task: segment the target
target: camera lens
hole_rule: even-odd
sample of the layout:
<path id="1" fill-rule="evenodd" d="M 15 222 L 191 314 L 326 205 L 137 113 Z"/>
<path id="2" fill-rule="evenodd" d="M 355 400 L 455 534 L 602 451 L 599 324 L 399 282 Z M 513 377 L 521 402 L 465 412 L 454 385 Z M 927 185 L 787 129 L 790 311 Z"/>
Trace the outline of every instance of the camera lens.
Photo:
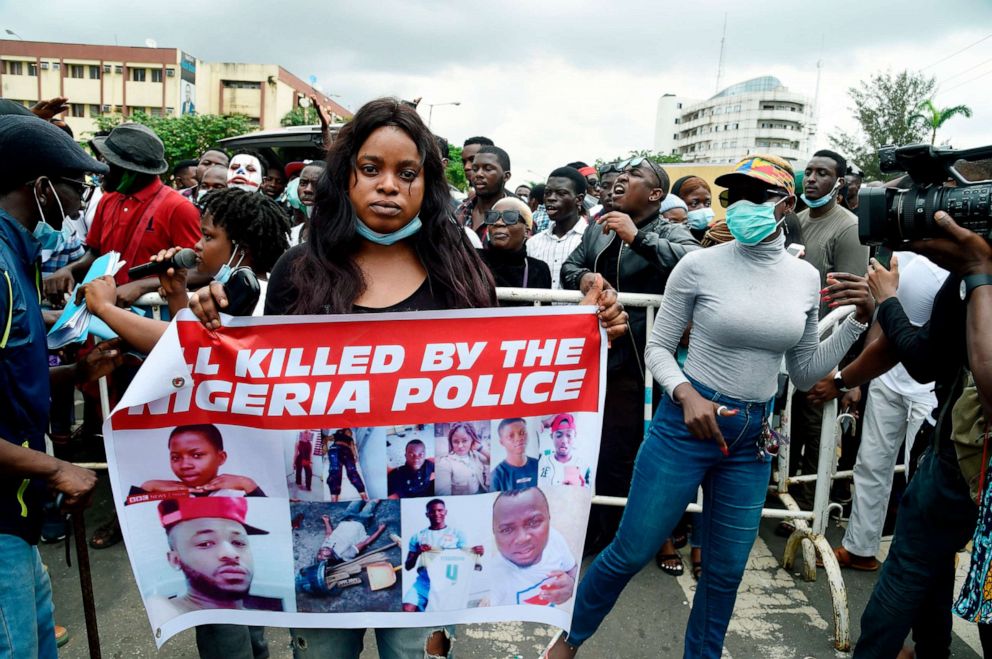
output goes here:
<path id="1" fill-rule="evenodd" d="M 992 187 L 988 183 L 959 187 L 930 186 L 901 189 L 876 187 L 862 189 L 859 194 L 859 206 L 857 210 L 859 222 L 859 237 L 862 243 L 868 245 L 896 245 L 909 241 L 936 237 L 941 233 L 932 220 L 937 211 L 945 211 L 961 226 L 992 241 L 992 204 L 990 198 Z"/>

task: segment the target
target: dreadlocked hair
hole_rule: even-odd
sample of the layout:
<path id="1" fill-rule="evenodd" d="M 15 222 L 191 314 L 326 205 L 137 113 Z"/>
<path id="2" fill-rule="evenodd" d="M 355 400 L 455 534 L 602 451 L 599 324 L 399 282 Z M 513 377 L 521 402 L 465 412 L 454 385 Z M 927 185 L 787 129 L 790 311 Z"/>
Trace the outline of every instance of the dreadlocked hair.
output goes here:
<path id="1" fill-rule="evenodd" d="M 200 205 L 202 215 L 210 214 L 214 225 L 225 230 L 229 239 L 245 250 L 251 256 L 253 270 L 262 275 L 270 272 L 276 261 L 289 247 L 288 236 L 290 229 L 290 222 L 284 210 L 275 202 L 264 194 L 248 192 L 237 188 L 226 188 L 207 193 Z"/>
<path id="2" fill-rule="evenodd" d="M 495 284 L 490 272 L 469 242 L 463 228 L 456 223 L 449 208 L 450 194 L 435 139 L 416 111 L 393 98 L 382 98 L 369 102 L 360 108 L 349 123 L 342 127 L 328 153 L 326 167 L 317 184 L 316 202 L 309 233 L 300 257 L 293 262 L 290 284 L 299 292 L 289 314 L 351 313 L 355 301 L 366 289 L 367 283 L 354 259 L 361 242 L 356 230 L 356 215 L 348 195 L 359 150 L 375 130 L 385 126 L 397 127 L 414 142 L 423 161 L 424 197 L 419 213 L 423 228 L 409 239 L 428 273 L 428 280 L 448 308 L 474 308 L 495 306 Z"/>

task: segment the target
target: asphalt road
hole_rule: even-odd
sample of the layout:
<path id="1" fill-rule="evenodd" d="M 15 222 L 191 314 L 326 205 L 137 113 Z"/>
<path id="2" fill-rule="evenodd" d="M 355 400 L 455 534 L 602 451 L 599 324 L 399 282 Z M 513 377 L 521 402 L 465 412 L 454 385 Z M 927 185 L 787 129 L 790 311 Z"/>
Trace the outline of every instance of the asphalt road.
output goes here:
<path id="1" fill-rule="evenodd" d="M 805 583 L 797 574 L 784 571 L 779 565 L 785 541 L 774 535 L 775 522 L 766 520 L 753 550 L 728 635 L 724 656 L 736 659 L 779 659 L 847 657 L 833 649 L 833 615 L 828 586 L 822 570 L 817 582 Z M 681 658 L 683 633 L 689 612 L 694 583 L 688 574 L 676 580 L 650 564 L 632 582 L 598 634 L 585 644 L 582 657 Z M 108 549 L 90 552 L 103 656 L 115 659 L 127 657 L 197 658 L 191 630 L 176 636 L 157 652 L 123 544 Z M 458 658 L 537 658 L 556 630 L 528 623 L 460 626 L 455 648 Z M 52 574 L 57 622 L 70 628 L 71 639 L 61 652 L 63 659 L 85 659 L 88 655 L 77 569 L 65 566 L 63 544 L 42 546 L 42 555 Z M 851 611 L 852 639 L 858 638 L 860 615 L 870 595 L 877 574 L 844 571 Z M 980 657 L 977 631 L 973 626 L 956 619 L 952 657 Z M 107 519 L 111 512 L 109 488 L 103 481 L 94 506 L 85 516 L 90 530 Z M 291 658 L 288 631 L 272 627 L 267 633 L 274 659 Z M 843 531 L 833 525 L 827 534 L 832 544 L 839 542 Z M 376 657 L 372 635 L 368 635 L 364 657 Z M 962 553 L 958 571 L 960 583 L 967 566 L 967 555 Z"/>

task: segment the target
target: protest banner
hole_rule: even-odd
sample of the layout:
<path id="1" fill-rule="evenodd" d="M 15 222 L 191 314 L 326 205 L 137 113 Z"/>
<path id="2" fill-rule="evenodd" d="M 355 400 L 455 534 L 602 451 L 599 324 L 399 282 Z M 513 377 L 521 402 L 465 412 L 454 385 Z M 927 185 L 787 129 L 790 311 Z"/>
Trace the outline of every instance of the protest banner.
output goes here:
<path id="1" fill-rule="evenodd" d="M 227 318 L 221 330 L 209 332 L 186 310 L 171 324 L 104 426 L 110 478 L 131 564 L 158 644 L 192 625 L 218 623 L 295 627 L 402 627 L 514 620 L 569 626 L 598 456 L 605 383 L 606 338 L 591 306 L 322 316 Z"/>

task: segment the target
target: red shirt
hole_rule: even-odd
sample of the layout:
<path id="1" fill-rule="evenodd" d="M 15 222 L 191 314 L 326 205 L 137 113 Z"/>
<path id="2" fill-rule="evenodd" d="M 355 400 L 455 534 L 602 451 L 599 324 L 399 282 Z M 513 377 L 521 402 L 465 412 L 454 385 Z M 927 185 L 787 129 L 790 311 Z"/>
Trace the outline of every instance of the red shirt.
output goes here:
<path id="1" fill-rule="evenodd" d="M 121 286 L 129 281 L 127 273 L 128 268 L 149 262 L 151 257 L 163 249 L 176 246 L 192 248 L 200 238 L 200 215 L 196 206 L 174 189 L 166 187 L 158 178 L 153 183 L 133 194 L 110 192 L 103 195 L 99 202 L 87 239 L 87 245 L 101 255 L 111 251 L 119 251 L 123 258 L 127 258 L 134 231 L 141 231 L 141 239 L 134 257 L 117 273 L 116 282 Z M 159 191 L 164 187 L 163 198 L 152 216 L 146 217 L 146 210 Z"/>

